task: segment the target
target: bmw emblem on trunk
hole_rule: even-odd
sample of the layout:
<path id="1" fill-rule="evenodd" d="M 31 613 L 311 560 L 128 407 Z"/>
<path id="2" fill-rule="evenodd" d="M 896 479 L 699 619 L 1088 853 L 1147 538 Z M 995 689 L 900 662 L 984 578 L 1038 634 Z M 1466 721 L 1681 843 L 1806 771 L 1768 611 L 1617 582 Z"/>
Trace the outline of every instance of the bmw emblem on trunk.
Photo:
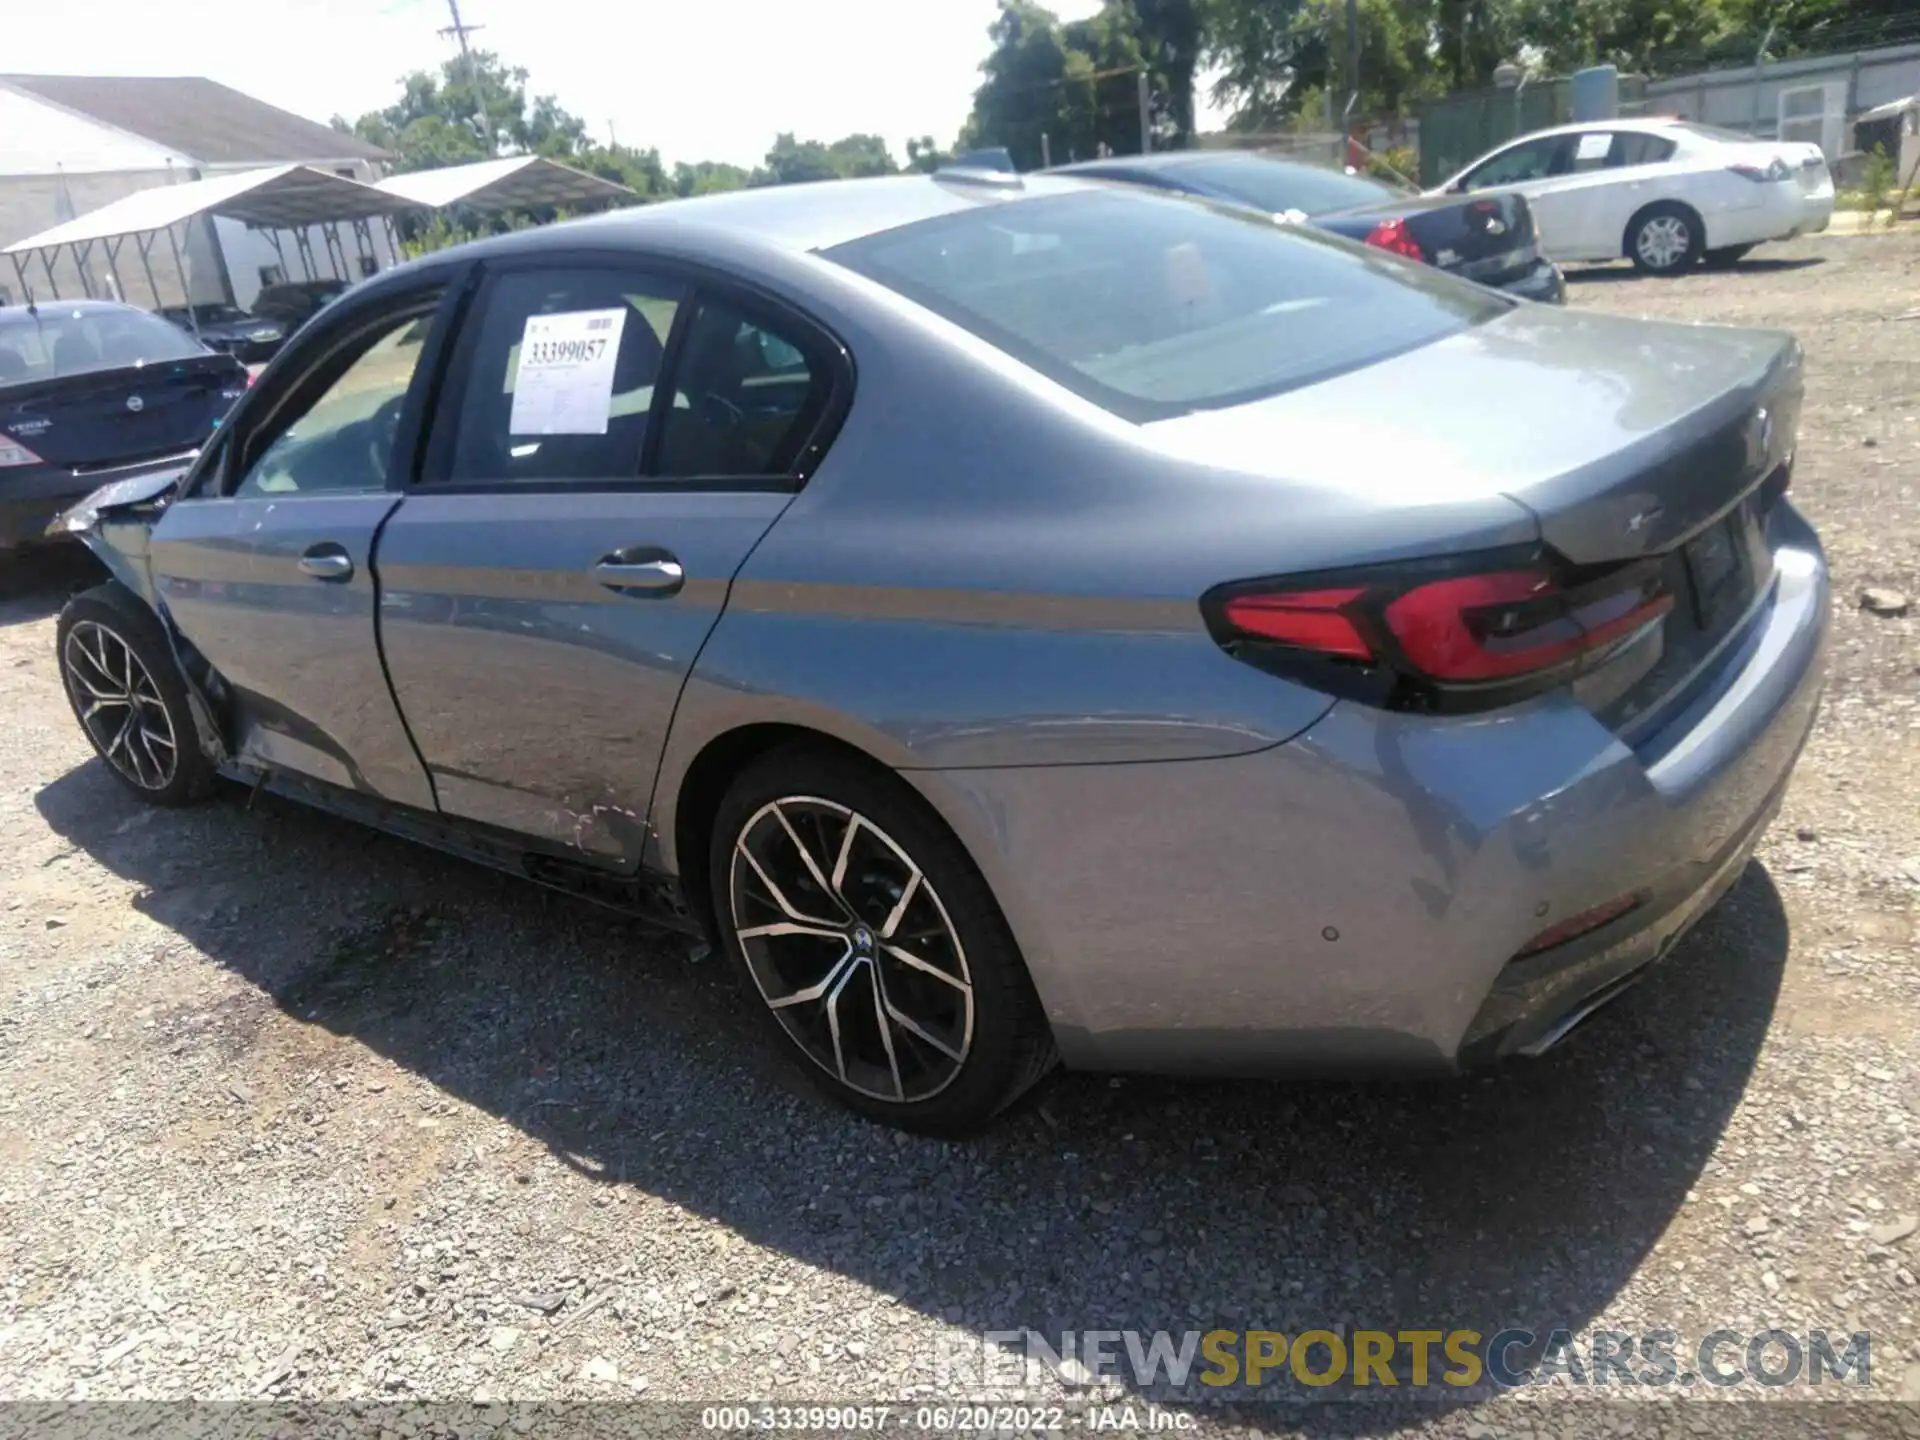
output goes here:
<path id="1" fill-rule="evenodd" d="M 128 397 L 126 401 L 126 408 L 131 412 L 137 413 L 143 410 L 144 402 L 141 396 L 135 394 Z"/>

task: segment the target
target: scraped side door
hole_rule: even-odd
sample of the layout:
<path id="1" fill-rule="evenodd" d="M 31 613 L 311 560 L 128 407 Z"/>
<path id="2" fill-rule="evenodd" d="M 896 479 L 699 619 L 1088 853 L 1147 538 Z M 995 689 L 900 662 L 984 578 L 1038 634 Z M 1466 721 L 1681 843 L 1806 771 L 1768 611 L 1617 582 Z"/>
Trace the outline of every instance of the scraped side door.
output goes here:
<path id="1" fill-rule="evenodd" d="M 151 567 L 158 599 L 182 634 L 220 674 L 231 696 L 233 743 L 241 760 L 431 810 L 434 798 L 387 684 L 378 649 L 373 554 L 376 535 L 400 500 L 398 477 L 414 447 L 448 298 L 444 286 L 430 285 L 359 306 L 301 348 L 296 366 L 278 368 L 270 392 L 254 395 L 191 492 L 170 507 L 151 535 Z"/>
<path id="2" fill-rule="evenodd" d="M 835 386 L 827 343 L 775 305 L 633 254 L 543 254 L 491 264 L 456 345 L 422 474 L 384 529 L 377 549 L 382 643 L 393 687 L 445 814 L 513 833 L 532 849 L 630 870 L 642 857 L 653 781 L 682 684 L 725 604 L 735 572 L 790 501 L 802 477 L 801 454 Z"/>

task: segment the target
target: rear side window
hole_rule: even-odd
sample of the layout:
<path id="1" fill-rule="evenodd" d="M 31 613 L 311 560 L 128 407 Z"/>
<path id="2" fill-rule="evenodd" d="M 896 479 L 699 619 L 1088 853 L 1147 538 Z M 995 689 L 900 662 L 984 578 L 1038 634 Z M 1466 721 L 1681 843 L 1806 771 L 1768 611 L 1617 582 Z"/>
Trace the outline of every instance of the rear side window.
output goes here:
<path id="1" fill-rule="evenodd" d="M 1608 158 L 1609 167 L 1630 167 L 1664 162 L 1672 157 L 1677 147 L 1672 140 L 1644 132 L 1620 132 L 1615 134 Z"/>
<path id="2" fill-rule="evenodd" d="M 961 325 L 1050 377 L 1128 419 L 1144 421 L 1251 400 L 1380 360 L 1506 312 L 1509 302 L 1477 287 L 1302 228 L 1141 192 L 1102 191 L 984 206 L 874 235 L 828 250 L 826 255 Z"/>
<path id="3" fill-rule="evenodd" d="M 671 404 L 665 410 L 660 444 L 653 468 L 660 477 L 740 477 L 781 475 L 791 470 L 824 409 L 829 388 L 825 369 L 779 328 L 761 318 L 750 316 L 723 298 L 701 298 L 690 320 L 673 370 Z"/>
<path id="4" fill-rule="evenodd" d="M 489 286 L 467 364 L 448 481 L 459 484 L 512 484 L 637 479 L 665 349 L 682 297 L 678 283 L 615 269 L 569 268 L 504 272 Z"/>

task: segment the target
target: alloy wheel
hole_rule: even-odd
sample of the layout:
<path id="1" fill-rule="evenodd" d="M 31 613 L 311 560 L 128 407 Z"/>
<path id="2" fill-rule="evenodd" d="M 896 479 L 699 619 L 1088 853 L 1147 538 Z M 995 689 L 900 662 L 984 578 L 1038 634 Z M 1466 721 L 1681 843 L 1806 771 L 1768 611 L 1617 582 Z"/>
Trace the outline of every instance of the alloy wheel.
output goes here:
<path id="1" fill-rule="evenodd" d="M 761 806 L 742 827 L 731 852 L 729 896 L 734 930 L 759 993 L 793 1041 L 812 1061 L 845 1086 L 877 1100 L 907 1104 L 929 1099 L 953 1083 L 966 1061 L 973 1039 L 974 997 L 966 956 L 955 926 L 926 874 L 907 852 L 873 821 L 837 802 L 810 796 L 788 796 Z"/>
<path id="2" fill-rule="evenodd" d="M 162 791 L 174 778 L 178 762 L 177 742 L 172 719 L 151 675 L 132 648 L 113 630 L 90 620 L 73 624 L 63 648 L 63 669 L 79 717 L 100 754 L 127 779 L 143 790 Z"/>
<path id="3" fill-rule="evenodd" d="M 1656 215 L 1641 225 L 1636 241 L 1636 252 L 1650 267 L 1661 270 L 1671 269 L 1680 263 L 1692 248 L 1691 228 L 1677 215 Z"/>

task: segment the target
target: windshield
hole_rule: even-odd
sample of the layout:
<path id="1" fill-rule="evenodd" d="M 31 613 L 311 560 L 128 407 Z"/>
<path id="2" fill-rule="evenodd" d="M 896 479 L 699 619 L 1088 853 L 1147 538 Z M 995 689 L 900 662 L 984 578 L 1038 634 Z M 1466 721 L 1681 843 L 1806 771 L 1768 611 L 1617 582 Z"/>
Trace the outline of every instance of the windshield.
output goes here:
<path id="1" fill-rule="evenodd" d="M 132 308 L 63 309 L 57 306 L 41 306 L 37 316 L 21 311 L 0 317 L 0 383 L 22 383 L 155 362 L 190 358 L 205 353 L 189 334 L 158 317 Z"/>
<path id="2" fill-rule="evenodd" d="M 1373 180 L 1306 165 L 1277 161 L 1254 155 L 1222 155 L 1180 164 L 1176 174 L 1231 198 L 1277 215 L 1293 209 L 1311 216 L 1333 211 L 1377 204 L 1397 198 L 1394 190 Z"/>
<path id="3" fill-rule="evenodd" d="M 1506 312 L 1509 303 L 1488 291 L 1356 245 L 1235 211 L 1146 192 L 1102 191 L 980 207 L 880 233 L 827 250 L 826 256 L 895 290 L 1124 418 L 1143 421 L 1247 401 L 1389 357 Z"/>

